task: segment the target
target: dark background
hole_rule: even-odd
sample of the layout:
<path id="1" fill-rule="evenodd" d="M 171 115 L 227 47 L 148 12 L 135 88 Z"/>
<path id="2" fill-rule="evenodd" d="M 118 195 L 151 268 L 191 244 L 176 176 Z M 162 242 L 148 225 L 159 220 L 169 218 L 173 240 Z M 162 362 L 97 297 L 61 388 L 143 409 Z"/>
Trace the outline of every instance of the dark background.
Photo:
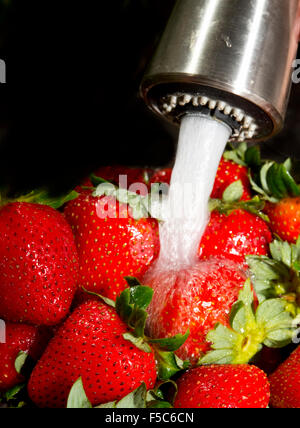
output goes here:
<path id="1" fill-rule="evenodd" d="M 80 2 L 62 0 L 49 2 L 45 0 L 34 1 L 0 0 L 0 58 L 5 60 L 7 65 L 7 84 L 0 85 L 0 183 L 19 191 L 46 185 L 53 190 L 65 190 L 73 186 L 83 177 L 99 166 L 118 163 L 126 165 L 163 166 L 171 162 L 174 156 L 177 132 L 153 115 L 138 96 L 138 88 L 146 66 L 152 55 L 174 4 L 176 0 L 85 0 Z M 288 155 L 300 159 L 300 86 L 294 84 L 284 133 L 263 145 L 263 151 L 268 157 L 281 158 Z"/>

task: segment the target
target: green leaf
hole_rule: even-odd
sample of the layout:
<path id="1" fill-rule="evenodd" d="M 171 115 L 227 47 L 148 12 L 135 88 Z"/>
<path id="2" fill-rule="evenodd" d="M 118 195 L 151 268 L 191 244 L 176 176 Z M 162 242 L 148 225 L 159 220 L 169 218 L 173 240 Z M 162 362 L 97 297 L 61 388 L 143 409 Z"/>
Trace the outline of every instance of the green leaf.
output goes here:
<path id="1" fill-rule="evenodd" d="M 147 402 L 148 403 L 155 401 L 161 401 L 166 402 L 173 404 L 178 391 L 178 387 L 175 381 L 171 379 L 167 379 L 169 380 L 158 381 L 153 389 L 148 391 L 147 394 Z M 148 408 L 150 406 L 147 404 Z"/>
<path id="2" fill-rule="evenodd" d="M 259 146 L 253 146 L 248 148 L 247 149 L 244 156 L 244 157 L 246 165 L 252 168 L 257 168 L 261 166 L 262 162 L 261 157 L 260 150 Z"/>
<path id="3" fill-rule="evenodd" d="M 83 385 L 81 376 L 74 384 L 71 389 L 68 398 L 67 404 L 67 408 L 92 408 L 92 406 L 86 395 Z"/>
<path id="4" fill-rule="evenodd" d="M 233 161 L 235 163 L 243 166 L 247 166 L 245 160 L 245 154 L 247 150 L 247 143 L 243 142 L 234 147 L 231 147 L 231 149 L 224 152 L 223 157 L 227 160 Z"/>
<path id="5" fill-rule="evenodd" d="M 129 289 L 125 289 L 116 300 L 116 310 L 121 318 L 133 331 L 133 336 L 144 338 L 144 332 L 146 321 L 148 315 L 145 309 L 147 308 L 150 303 L 152 299 L 153 293 L 153 289 L 149 287 L 137 285 L 138 286 L 133 286 Z"/>
<path id="6" fill-rule="evenodd" d="M 248 279 L 239 295 L 238 301 L 233 307 L 230 316 L 230 328 L 218 323 L 213 330 L 209 332 L 206 339 L 211 343 L 211 350 L 203 357 L 199 360 L 199 364 L 247 364 L 262 348 L 263 344 L 269 347 L 283 347 L 292 341 L 293 336 L 295 329 L 293 326 L 293 317 L 286 310 L 286 304 L 283 299 L 277 298 L 263 301 L 255 310 L 253 305 L 254 297 L 250 282 Z"/>
<path id="7" fill-rule="evenodd" d="M 114 198 L 121 203 L 128 204 L 131 209 L 131 216 L 137 220 L 143 218 L 148 218 L 151 213 L 149 210 L 149 200 L 148 196 L 144 196 L 131 192 L 126 189 L 119 188 L 110 182 L 104 181 L 99 184 L 93 192 L 93 196 L 98 197 L 106 196 Z"/>
<path id="8" fill-rule="evenodd" d="M 189 336 L 190 332 L 189 333 L 189 329 L 184 335 L 180 334 L 178 334 L 174 336 L 169 338 L 157 339 L 152 339 L 150 338 L 148 339 L 149 343 L 156 345 L 160 350 L 172 352 L 178 350 L 185 342 Z"/>
<path id="9" fill-rule="evenodd" d="M 142 408 L 146 408 L 146 403 L 147 389 L 145 383 L 143 382 L 140 386 L 120 400 L 119 402 L 115 401 L 102 404 L 96 407 L 97 408 L 116 408 L 129 409 Z"/>
<path id="10" fill-rule="evenodd" d="M 130 333 L 124 333 L 123 335 L 124 339 L 129 341 L 133 344 L 139 349 L 147 353 L 153 352 L 152 351 L 152 349 L 144 339 L 143 337 L 137 337 Z"/>
<path id="11" fill-rule="evenodd" d="M 268 216 L 262 212 L 262 211 L 266 203 L 257 196 L 256 196 L 250 200 L 244 201 L 243 200 L 237 201 L 230 201 L 232 202 L 222 200 L 214 199 L 209 200 L 209 211 L 211 212 L 216 210 L 222 214 L 229 215 L 236 210 L 243 210 L 258 216 L 264 220 L 264 221 L 269 222 Z"/>
<path id="12" fill-rule="evenodd" d="M 102 178 L 95 175 L 96 174 L 91 174 L 90 177 L 89 177 L 92 183 L 95 187 L 99 185 L 99 184 L 108 183 L 110 182 Z"/>
<path id="13" fill-rule="evenodd" d="M 28 353 L 26 352 L 20 351 L 17 356 L 15 362 L 15 369 L 18 374 L 21 374 L 22 368 L 23 368 L 26 361 L 28 357 Z"/>
<path id="14" fill-rule="evenodd" d="M 272 258 L 264 256 L 247 256 L 246 260 L 250 268 L 251 276 L 252 280 L 260 302 L 267 298 L 282 297 L 286 299 L 286 304 L 290 303 L 289 307 L 291 312 L 296 314 L 300 308 L 298 307 L 300 288 L 300 250 L 299 241 L 295 244 L 291 244 L 287 242 L 275 239 L 270 245 L 270 252 Z"/>
<path id="15" fill-rule="evenodd" d="M 98 409 L 102 408 L 104 409 L 107 408 L 116 408 L 117 402 L 118 401 L 111 401 L 113 402 L 108 402 L 97 406 L 94 408 L 100 408 Z"/>
<path id="16" fill-rule="evenodd" d="M 21 384 L 20 384 L 13 387 L 4 393 L 5 399 L 7 401 L 9 401 L 15 399 L 18 393 L 24 389 L 26 385 L 25 383 Z"/>
<path id="17" fill-rule="evenodd" d="M 31 192 L 25 195 L 19 197 L 15 199 L 10 199 L 5 202 L 23 202 L 39 204 L 46 205 L 51 207 L 55 209 L 59 209 L 61 207 L 66 203 L 77 198 L 80 195 L 76 191 L 72 191 L 66 194 L 62 195 L 54 196 L 50 194 L 48 190 L 39 189 Z"/>
<path id="18" fill-rule="evenodd" d="M 84 287 L 81 287 L 82 290 L 88 294 L 89 294 L 96 297 L 100 299 L 109 306 L 114 308 L 116 307 L 116 303 L 113 300 L 99 294 L 85 289 Z"/>
<path id="19" fill-rule="evenodd" d="M 188 363 L 181 360 L 172 352 L 161 351 L 155 348 L 155 352 L 158 368 L 158 378 L 162 380 L 168 380 L 178 372 L 187 368 Z"/>
<path id="20" fill-rule="evenodd" d="M 142 383 L 140 387 L 139 387 L 131 393 L 129 394 L 117 403 L 116 408 L 146 408 L 146 401 L 147 389 L 145 383 Z"/>
<path id="21" fill-rule="evenodd" d="M 247 256 L 246 259 L 250 269 L 252 281 L 260 303 L 261 302 L 266 299 L 274 297 L 279 297 L 284 294 L 289 293 L 293 288 L 293 280 L 291 276 L 291 270 L 284 264 L 276 260 L 271 259 L 265 256 Z"/>
<path id="22" fill-rule="evenodd" d="M 277 203 L 279 200 L 288 196 L 300 196 L 300 190 L 291 174 L 292 168 L 292 164 L 290 159 L 287 159 L 284 163 L 280 164 L 273 161 L 265 161 L 262 165 L 258 174 L 257 173 L 255 181 L 249 172 L 249 176 L 250 182 L 254 191 L 259 194 L 265 199 L 273 203 Z"/>
<path id="23" fill-rule="evenodd" d="M 136 306 L 142 309 L 146 309 L 149 305 L 151 302 L 153 295 L 153 289 L 150 287 L 138 285 L 136 286 L 131 286 L 130 291 L 131 298 L 131 302 Z"/>
<path id="24" fill-rule="evenodd" d="M 291 342 L 294 333 L 293 318 L 286 310 L 286 302 L 282 299 L 275 298 L 264 301 L 258 308 L 256 314 L 256 319 L 260 329 L 264 329 L 265 335 L 264 344 L 269 347 L 274 348 L 285 346 Z"/>
<path id="25" fill-rule="evenodd" d="M 282 179 L 284 182 L 287 192 L 287 194 L 295 197 L 300 195 L 300 191 L 299 187 L 296 183 L 294 179 L 290 173 L 286 166 L 285 165 L 282 171 Z"/>
<path id="26" fill-rule="evenodd" d="M 147 404 L 147 408 L 173 408 L 173 407 L 170 402 L 164 401 L 163 401 L 156 400 L 152 401 Z"/>
<path id="27" fill-rule="evenodd" d="M 244 190 L 243 185 L 241 179 L 230 184 L 225 190 L 222 198 L 224 202 L 239 202 L 242 197 Z"/>

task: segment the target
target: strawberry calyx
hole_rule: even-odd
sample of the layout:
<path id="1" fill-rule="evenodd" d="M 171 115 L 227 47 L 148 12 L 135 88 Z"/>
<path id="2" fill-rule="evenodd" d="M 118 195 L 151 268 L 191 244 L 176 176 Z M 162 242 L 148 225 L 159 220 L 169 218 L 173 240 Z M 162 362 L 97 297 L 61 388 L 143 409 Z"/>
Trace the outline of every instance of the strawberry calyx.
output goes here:
<path id="1" fill-rule="evenodd" d="M 175 382 L 169 380 L 166 382 L 158 382 L 156 386 L 151 390 L 147 391 L 146 383 L 142 382 L 140 386 L 117 402 L 117 400 L 98 405 L 94 407 L 99 409 L 112 408 L 154 408 L 173 408 L 172 404 L 165 399 L 161 387 L 166 384 L 172 384 L 174 391 L 174 397 L 177 392 L 177 386 Z M 67 402 L 67 408 L 91 408 L 93 407 L 86 394 L 81 376 L 73 385 L 70 391 Z"/>
<path id="2" fill-rule="evenodd" d="M 75 191 L 73 190 L 62 195 L 52 195 L 48 190 L 44 189 L 36 189 L 26 194 L 15 197 L 10 197 L 3 193 L 0 196 L 0 207 L 9 204 L 7 203 L 22 202 L 36 204 L 46 205 L 51 207 L 55 209 L 59 209 L 61 207 L 66 203 L 77 198 L 80 195 Z"/>
<path id="3" fill-rule="evenodd" d="M 249 172 L 249 178 L 253 191 L 257 193 L 265 200 L 273 203 L 277 203 L 282 199 L 290 196 L 295 197 L 300 196 L 300 187 L 296 182 L 292 175 L 292 164 L 291 159 L 287 159 L 284 163 L 280 164 L 274 161 L 265 161 L 257 172 L 252 175 Z"/>
<path id="4" fill-rule="evenodd" d="M 246 143 L 241 143 L 235 147 L 231 146 L 225 151 L 223 156 L 226 160 L 230 160 L 238 164 L 249 168 L 249 172 L 248 174 L 252 190 L 264 200 L 274 203 L 279 202 L 280 200 L 289 196 L 295 197 L 300 195 L 300 188 L 293 176 L 293 165 L 291 160 L 289 157 L 284 163 L 278 163 L 272 160 L 262 160 L 259 146 L 254 146 L 248 147 Z"/>
<path id="5" fill-rule="evenodd" d="M 287 242 L 276 239 L 270 244 L 270 253 L 271 257 L 261 256 L 247 256 L 246 260 L 249 266 L 253 283 L 260 301 L 274 297 L 281 297 L 286 303 L 286 309 L 295 317 L 300 314 L 300 235 L 295 245 Z"/>
<path id="6" fill-rule="evenodd" d="M 7 407 L 10 408 L 21 408 L 25 406 L 26 406 L 25 398 L 26 399 L 27 398 L 25 393 L 26 391 L 26 383 L 21 383 L 11 388 L 7 391 L 5 392 L 0 395 L 0 402 L 1 406 Z"/>
<path id="7" fill-rule="evenodd" d="M 243 193 L 243 185 L 240 179 L 230 184 L 225 190 L 223 194 L 222 199 L 210 199 L 209 204 L 209 208 L 210 212 L 217 211 L 222 214 L 229 215 L 236 210 L 243 210 L 258 216 L 265 221 L 269 222 L 268 216 L 262 212 L 265 205 L 265 202 L 258 196 L 253 197 L 251 200 L 241 200 Z"/>
<path id="8" fill-rule="evenodd" d="M 101 196 L 111 197 L 115 198 L 118 202 L 128 205 L 131 209 L 131 215 L 134 219 L 138 220 L 142 218 L 149 218 L 147 217 L 157 218 L 156 211 L 154 210 L 158 207 L 153 206 L 152 210 L 152 198 L 150 193 L 144 196 L 134 192 L 128 190 L 124 188 L 121 188 L 110 182 L 98 177 L 92 175 L 92 182 L 98 185 L 91 194 L 95 197 L 103 197 Z M 153 185 L 152 188 L 152 192 L 159 192 L 159 186 Z"/>
<path id="9" fill-rule="evenodd" d="M 189 367 L 189 362 L 183 361 L 174 354 L 185 342 L 190 334 L 188 330 L 184 335 L 178 334 L 172 337 L 159 339 L 153 339 L 145 335 L 145 328 L 148 315 L 146 310 L 151 302 L 153 295 L 153 288 L 142 285 L 139 280 L 133 277 L 124 277 L 129 287 L 127 288 L 117 297 L 115 302 L 102 296 L 92 292 L 86 293 L 97 296 L 103 300 L 107 304 L 115 308 L 116 311 L 122 320 L 128 327 L 128 332 L 123 334 L 124 339 L 129 341 L 139 349 L 147 353 L 154 352 L 156 359 L 159 379 L 164 380 L 168 380 L 176 373 Z"/>
<path id="10" fill-rule="evenodd" d="M 243 142 L 235 146 L 230 143 L 229 142 L 228 146 L 223 155 L 225 159 L 233 162 L 239 165 L 245 166 L 247 167 L 256 168 L 260 166 L 262 162 L 261 159 L 260 150 L 258 146 L 252 146 L 248 147 L 247 143 Z"/>
<path id="11" fill-rule="evenodd" d="M 206 340 L 211 343 L 211 350 L 199 360 L 198 364 L 246 364 L 261 350 L 263 345 L 272 348 L 280 348 L 285 346 L 292 341 L 295 330 L 293 326 L 293 318 L 290 313 L 286 311 L 286 304 L 284 300 L 280 298 L 265 300 L 256 307 L 254 303 L 254 291 L 252 290 L 250 278 L 248 279 L 239 294 L 239 298 L 232 308 L 229 321 L 231 327 L 227 327 L 219 323 L 208 334 Z"/>

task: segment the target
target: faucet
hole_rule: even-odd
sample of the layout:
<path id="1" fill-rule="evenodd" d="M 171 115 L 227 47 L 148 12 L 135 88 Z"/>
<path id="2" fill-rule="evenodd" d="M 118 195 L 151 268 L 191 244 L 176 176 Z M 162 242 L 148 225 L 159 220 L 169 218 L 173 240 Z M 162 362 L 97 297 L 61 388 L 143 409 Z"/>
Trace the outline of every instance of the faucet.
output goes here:
<path id="1" fill-rule="evenodd" d="M 300 0 L 177 0 L 173 11 L 154 56 L 147 69 L 141 84 L 141 93 L 147 105 L 156 113 L 174 123 L 180 124 L 182 117 L 187 114 L 198 114 L 208 116 L 217 121 L 225 122 L 232 130 L 230 141 L 263 141 L 277 134 L 283 128 L 292 81 L 293 63 L 296 58 L 299 35 Z"/>

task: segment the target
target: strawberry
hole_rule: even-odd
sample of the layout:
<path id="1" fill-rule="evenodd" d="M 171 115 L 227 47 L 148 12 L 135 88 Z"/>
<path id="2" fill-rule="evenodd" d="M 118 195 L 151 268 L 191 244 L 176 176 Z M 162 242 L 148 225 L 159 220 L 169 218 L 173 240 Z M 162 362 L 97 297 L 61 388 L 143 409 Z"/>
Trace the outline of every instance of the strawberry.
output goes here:
<path id="1" fill-rule="evenodd" d="M 30 379 L 28 389 L 31 399 L 40 407 L 65 407 L 68 394 L 74 382 L 81 376 L 88 398 L 94 405 L 119 399 L 134 389 L 143 381 L 150 387 L 154 386 L 156 375 L 155 359 L 152 353 L 146 353 L 137 349 L 133 344 L 123 338 L 123 334 L 127 332 L 127 327 L 117 316 L 114 309 L 96 300 L 91 300 L 79 306 L 63 325 L 49 345 L 38 364 L 35 368 Z"/>
<path id="2" fill-rule="evenodd" d="M 298 346 L 292 353 L 277 369 L 269 378 L 270 383 L 271 395 L 270 403 L 273 408 L 300 408 L 300 347 Z"/>
<path id="3" fill-rule="evenodd" d="M 144 326 L 147 315 L 146 309 L 152 299 L 152 290 L 148 287 L 141 286 L 135 278 L 128 278 L 131 289 L 126 289 L 114 302 L 104 298 L 105 303 L 96 297 L 78 306 L 56 333 L 34 370 L 31 376 L 28 387 L 29 396 L 38 407 L 66 407 L 68 395 L 74 383 L 80 378 L 87 397 L 92 406 L 118 400 L 134 390 L 144 382 L 148 389 L 153 387 L 157 378 L 157 369 L 162 378 L 166 377 L 165 371 L 170 376 L 180 370 L 176 362 L 170 363 L 174 357 L 170 349 L 175 349 L 183 343 L 186 337 L 179 335 L 161 343 L 163 351 L 160 358 L 160 343 L 153 343 L 144 336 Z M 164 361 L 160 368 L 156 366 L 163 357 Z"/>
<path id="4" fill-rule="evenodd" d="M 246 255 L 267 255 L 269 252 L 269 244 L 272 240 L 272 234 L 266 222 L 256 215 L 241 209 L 236 209 L 227 215 L 216 211 L 212 212 L 209 222 L 203 235 L 200 244 L 198 252 L 200 259 L 206 259 L 210 257 L 225 257 L 240 263 L 244 263 Z"/>
<path id="5" fill-rule="evenodd" d="M 175 408 L 267 408 L 270 397 L 270 388 L 266 374 L 254 365 L 210 365 L 195 368 L 187 372 L 177 381 L 178 391 L 174 405 Z"/>
<path id="6" fill-rule="evenodd" d="M 270 220 L 270 227 L 273 233 L 280 237 L 282 239 L 291 243 L 295 243 L 300 235 L 300 197 L 288 197 L 283 199 L 276 203 L 268 202 L 265 207 L 264 211 L 268 216 Z"/>
<path id="7" fill-rule="evenodd" d="M 170 336 L 177 332 L 189 331 L 189 337 L 176 353 L 180 358 L 189 360 L 194 365 L 198 363 L 205 364 L 246 364 L 261 350 L 263 345 L 273 348 L 280 348 L 291 342 L 293 336 L 292 315 L 285 310 L 286 302 L 280 298 L 269 299 L 259 303 L 249 279 L 245 282 L 245 273 L 231 260 L 212 258 L 188 269 L 176 272 L 157 272 L 151 273 L 144 279 L 154 290 L 154 296 L 149 309 L 149 318 L 147 324 L 148 333 L 152 337 Z"/>
<path id="8" fill-rule="evenodd" d="M 68 313 L 77 286 L 78 264 L 78 258 L 75 244 L 71 229 L 61 213 L 48 206 L 23 202 L 14 202 L 3 206 L 0 211 L 0 317 L 13 322 L 24 322 L 36 325 L 53 325 L 59 323 Z"/>
<path id="9" fill-rule="evenodd" d="M 154 289 L 154 297 L 149 309 L 148 332 L 151 337 L 163 337 L 172 336 L 178 332 L 184 333 L 189 328 L 190 334 L 188 339 L 176 354 L 184 360 L 189 359 L 194 365 L 201 356 L 210 349 L 210 345 L 206 341 L 206 335 L 218 322 L 229 325 L 229 313 L 232 306 L 236 301 L 246 279 L 245 273 L 236 265 L 228 260 L 211 259 L 200 263 L 194 267 L 179 271 L 152 273 L 143 281 Z"/>
<path id="10" fill-rule="evenodd" d="M 248 176 L 248 168 L 244 166 L 235 163 L 229 160 L 224 159 L 224 156 L 220 162 L 217 172 L 211 198 L 222 199 L 223 193 L 228 186 L 233 183 L 240 180 L 243 186 L 243 193 L 241 199 L 244 200 L 251 200 L 251 189 L 250 182 Z"/>
<path id="11" fill-rule="evenodd" d="M 7 391 L 18 384 L 24 381 L 24 376 L 18 371 L 17 373 L 15 362 L 20 352 L 31 357 L 33 360 L 37 360 L 41 355 L 46 345 L 47 338 L 42 330 L 36 327 L 23 324 L 6 323 L 5 328 L 5 334 L 6 338 L 5 343 L 0 343 L 0 392 Z"/>
<path id="12" fill-rule="evenodd" d="M 260 301 L 271 298 L 278 297 L 282 298 L 285 302 L 287 310 L 295 317 L 300 314 L 300 239 L 298 238 L 296 244 L 291 244 L 286 241 L 281 241 L 276 239 L 270 243 L 270 257 L 262 256 L 247 256 L 246 260 L 250 270 L 252 280 Z"/>
<path id="13" fill-rule="evenodd" d="M 172 172 L 172 168 L 166 168 L 164 169 L 160 169 L 155 171 L 151 177 L 150 175 L 149 186 L 150 188 L 151 184 L 160 183 L 170 184 Z"/>
<path id="14" fill-rule="evenodd" d="M 130 206 L 120 202 L 113 196 L 102 196 L 98 197 L 91 195 L 80 195 L 77 199 L 67 204 L 64 213 L 73 230 L 79 255 L 80 267 L 79 284 L 86 289 L 103 295 L 113 299 L 127 286 L 124 276 L 128 275 L 141 278 L 158 256 L 159 248 L 158 225 L 156 220 L 149 218 L 143 218 L 135 219 Z"/>
<path id="15" fill-rule="evenodd" d="M 300 189 L 293 176 L 293 166 L 291 160 L 287 159 L 284 163 L 280 164 L 273 161 L 266 161 L 260 165 L 259 170 L 254 171 L 251 178 L 251 185 L 254 191 L 259 195 L 261 199 L 266 201 L 264 212 L 268 215 L 270 222 L 270 228 L 274 234 L 286 241 L 292 243 L 296 242 L 300 233 Z"/>

